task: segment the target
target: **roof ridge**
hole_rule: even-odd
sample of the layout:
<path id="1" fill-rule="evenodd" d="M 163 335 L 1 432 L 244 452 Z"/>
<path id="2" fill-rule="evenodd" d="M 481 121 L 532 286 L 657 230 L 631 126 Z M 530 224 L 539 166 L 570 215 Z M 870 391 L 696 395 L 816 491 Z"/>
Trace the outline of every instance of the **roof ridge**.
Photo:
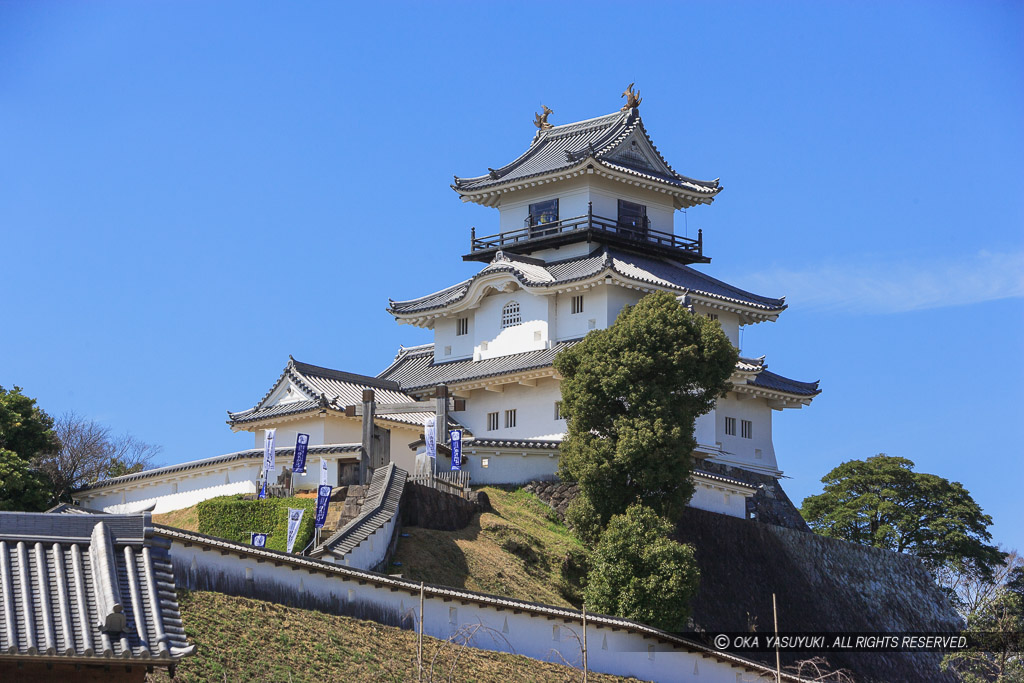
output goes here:
<path id="1" fill-rule="evenodd" d="M 365 384 L 372 387 L 400 391 L 400 387 L 397 383 L 377 377 L 342 371 L 292 360 L 292 364 L 296 372 L 328 379 L 334 379 L 355 384 Z"/>

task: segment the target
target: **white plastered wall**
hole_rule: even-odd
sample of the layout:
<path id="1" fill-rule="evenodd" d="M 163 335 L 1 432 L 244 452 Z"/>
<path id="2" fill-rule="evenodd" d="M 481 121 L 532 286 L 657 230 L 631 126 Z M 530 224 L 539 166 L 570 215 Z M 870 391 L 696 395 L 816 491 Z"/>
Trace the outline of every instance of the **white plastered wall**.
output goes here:
<path id="1" fill-rule="evenodd" d="M 285 562 L 259 561 L 277 555 L 243 556 L 174 539 L 169 547 L 177 585 L 190 589 L 208 588 L 209 581 L 240 588 L 245 594 L 287 596 L 290 604 L 318 603 L 346 606 L 371 605 L 385 612 L 411 619 L 415 630 L 419 631 L 419 588 L 376 584 L 360 574 L 346 575 L 330 574 Z M 543 661 L 563 661 L 575 666 L 581 666 L 582 622 L 548 618 L 531 612 L 514 610 L 508 606 L 453 599 L 449 595 L 426 592 L 421 629 L 426 635 L 446 641 L 461 628 L 481 624 L 486 628 L 468 644 L 486 650 L 512 652 Z M 591 671 L 652 681 L 677 681 L 684 677 L 709 683 L 732 683 L 759 680 L 757 670 L 698 651 L 691 651 L 626 628 L 616 629 L 590 621 L 587 628 L 588 664 Z M 501 638 L 491 636 L 500 632 Z"/>
<path id="2" fill-rule="evenodd" d="M 559 202 L 559 218 L 564 219 L 587 215 L 588 203 L 593 202 L 593 212 L 595 216 L 615 220 L 618 216 L 618 198 L 646 206 L 651 228 L 662 232 L 673 233 L 675 208 L 668 195 L 638 188 L 594 175 L 585 175 L 580 177 L 506 194 L 502 198 L 500 206 L 499 231 L 504 232 L 525 228 L 529 212 L 529 205 L 541 201 L 558 198 Z M 477 235 L 490 234 L 478 228 Z"/>
<path id="3" fill-rule="evenodd" d="M 475 388 L 467 399 L 465 411 L 452 415 L 471 430 L 476 438 L 505 439 L 541 438 L 564 433 L 566 427 L 564 419 L 555 420 L 555 402 L 561 400 L 560 383 L 552 378 L 537 378 L 535 386 L 527 386 L 516 383 L 501 385 L 501 393 Z M 487 415 L 492 412 L 498 412 L 499 428 L 493 431 L 487 430 Z M 516 427 L 505 428 L 505 411 L 509 409 L 516 409 Z"/>
<path id="4" fill-rule="evenodd" d="M 768 406 L 766 400 L 761 398 L 747 398 L 740 401 L 736 392 L 730 392 L 726 397 L 718 400 L 715 411 L 716 440 L 721 444 L 725 454 L 717 458 L 722 461 L 771 470 L 778 469 L 772 439 L 772 411 Z M 725 433 L 725 417 L 732 417 L 736 419 L 736 434 L 732 436 Z M 749 420 L 752 424 L 752 438 L 742 438 L 742 420 Z"/>
<path id="5" fill-rule="evenodd" d="M 548 338 L 548 302 L 547 297 L 536 295 L 521 289 L 515 291 L 492 294 L 483 298 L 475 312 L 475 341 L 474 358 L 484 359 L 545 348 Z M 501 327 L 503 307 L 513 301 L 519 304 L 521 324 L 505 328 Z"/>
<path id="6" fill-rule="evenodd" d="M 690 507 L 718 513 L 740 518 L 746 518 L 746 497 L 737 489 L 726 486 L 720 486 L 701 480 L 695 480 L 695 492 L 689 503 Z"/>

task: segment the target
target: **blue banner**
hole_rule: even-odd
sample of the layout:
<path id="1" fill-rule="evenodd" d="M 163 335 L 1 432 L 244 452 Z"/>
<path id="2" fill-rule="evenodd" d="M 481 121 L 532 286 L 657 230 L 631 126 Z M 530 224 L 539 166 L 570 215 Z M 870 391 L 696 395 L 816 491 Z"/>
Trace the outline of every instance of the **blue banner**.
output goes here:
<path id="1" fill-rule="evenodd" d="M 427 417 L 424 421 L 424 431 L 426 454 L 430 457 L 436 457 L 436 417 Z"/>
<path id="2" fill-rule="evenodd" d="M 266 547 L 266 540 L 268 534 L 264 533 L 259 533 L 251 532 L 251 545 L 255 547 L 264 548 Z"/>
<path id="3" fill-rule="evenodd" d="M 315 528 L 322 528 L 325 523 L 332 487 L 329 485 L 321 485 L 318 489 L 318 494 L 316 507 Z"/>
<path id="4" fill-rule="evenodd" d="M 300 433 L 297 436 L 293 461 L 292 472 L 304 474 L 306 470 L 306 459 L 308 447 L 309 435 Z"/>
<path id="5" fill-rule="evenodd" d="M 264 479 L 261 483 L 260 489 L 258 493 L 258 499 L 265 499 L 267 495 L 266 480 Z"/>
<path id="6" fill-rule="evenodd" d="M 452 462 L 451 463 L 451 470 L 461 470 L 462 464 L 462 430 L 455 429 L 449 431 L 451 441 L 450 445 Z"/>

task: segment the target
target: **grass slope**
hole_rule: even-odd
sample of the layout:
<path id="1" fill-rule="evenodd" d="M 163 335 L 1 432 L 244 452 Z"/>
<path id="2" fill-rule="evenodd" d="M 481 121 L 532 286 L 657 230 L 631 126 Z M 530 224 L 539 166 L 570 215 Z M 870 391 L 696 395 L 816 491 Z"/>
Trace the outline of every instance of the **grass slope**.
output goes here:
<path id="1" fill-rule="evenodd" d="M 402 564 L 390 569 L 410 579 L 495 594 L 559 606 L 581 606 L 580 589 L 573 562 L 566 562 L 566 557 L 582 555 L 583 548 L 560 521 L 554 511 L 532 494 L 521 490 L 510 491 L 484 486 L 495 512 L 477 515 L 467 528 L 453 532 L 407 527 L 402 530 L 410 536 L 399 540 L 395 560 Z"/>
<path id="2" fill-rule="evenodd" d="M 165 513 L 152 515 L 152 521 L 155 523 L 194 532 L 198 532 L 199 528 L 199 522 L 197 509 L 196 505 L 188 508 L 173 511 Z"/>
<path id="3" fill-rule="evenodd" d="M 174 682 L 255 680 L 262 681 L 417 681 L 416 633 L 369 622 L 250 599 L 205 592 L 186 592 L 181 595 L 181 608 L 185 629 L 190 641 L 197 645 L 197 654 L 184 660 L 177 668 Z M 454 647 L 436 639 L 424 636 L 425 681 L 469 681 L 481 683 L 505 683 L 536 681 L 579 681 L 583 672 L 563 665 L 541 662 L 523 656 Z M 170 679 L 164 669 L 146 677 L 151 682 L 167 683 Z M 611 676 L 591 674 L 590 680 L 604 682 L 626 680 Z M 436 653 L 432 671 L 428 668 Z"/>

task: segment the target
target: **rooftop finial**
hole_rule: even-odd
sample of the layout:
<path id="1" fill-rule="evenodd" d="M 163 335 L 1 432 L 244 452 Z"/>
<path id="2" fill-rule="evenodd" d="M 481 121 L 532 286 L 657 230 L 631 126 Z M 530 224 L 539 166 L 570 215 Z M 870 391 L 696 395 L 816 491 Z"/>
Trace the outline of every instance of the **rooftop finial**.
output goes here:
<path id="1" fill-rule="evenodd" d="M 542 104 L 543 114 L 535 114 L 535 126 L 540 130 L 545 130 L 553 128 L 552 124 L 548 123 L 547 118 L 554 111 Z"/>
<path id="2" fill-rule="evenodd" d="M 631 83 L 622 94 L 622 97 L 627 98 L 627 103 L 622 107 L 621 111 L 626 111 L 629 109 L 634 109 L 638 108 L 642 100 L 639 91 L 634 93 L 633 88 L 635 83 Z"/>

